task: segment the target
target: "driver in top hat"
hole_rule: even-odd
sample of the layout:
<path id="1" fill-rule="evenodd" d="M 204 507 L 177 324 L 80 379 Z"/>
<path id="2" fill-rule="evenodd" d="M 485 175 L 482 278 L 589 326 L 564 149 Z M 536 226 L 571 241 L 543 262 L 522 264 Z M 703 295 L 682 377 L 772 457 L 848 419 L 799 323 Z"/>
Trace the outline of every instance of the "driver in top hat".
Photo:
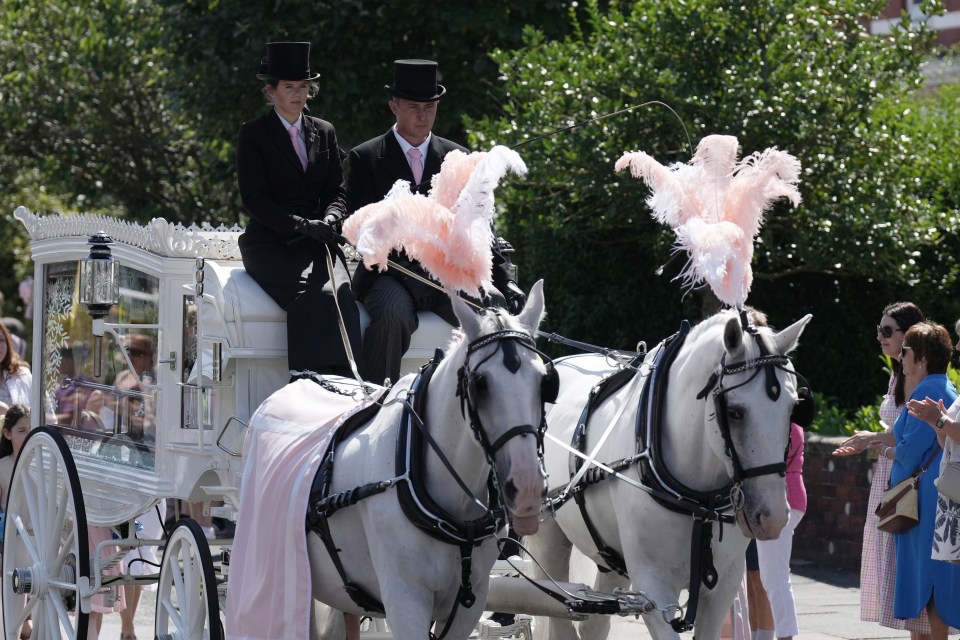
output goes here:
<path id="1" fill-rule="evenodd" d="M 363 372 L 359 314 L 350 286 L 350 277 L 338 241 L 339 226 L 345 216 L 345 197 L 342 185 L 341 154 L 333 124 L 304 112 L 308 100 L 317 94 L 319 74 L 312 74 L 309 67 L 310 42 L 269 42 L 257 78 L 263 82 L 263 92 L 272 107 L 266 113 L 241 125 L 237 142 L 237 175 L 242 202 L 251 219 L 238 241 L 245 269 L 273 300 L 287 311 L 288 339 L 288 363 L 291 370 L 352 376 L 340 331 L 337 308 L 341 311 L 358 368 Z M 328 255 L 332 260 L 337 291 L 335 300 L 328 267 Z M 302 274 L 313 265 L 309 277 Z"/>
<path id="2" fill-rule="evenodd" d="M 437 82 L 438 64 L 431 60 L 408 59 L 394 61 L 394 83 L 384 87 L 389 98 L 388 106 L 395 117 L 395 123 L 387 132 L 359 145 L 349 152 L 346 168 L 346 207 L 349 214 L 369 204 L 381 201 L 398 179 L 409 181 L 412 192 L 427 195 L 432 176 L 439 172 L 446 154 L 454 150 L 467 151 L 463 146 L 432 133 L 440 102 L 447 89 Z M 381 384 L 386 377 L 396 382 L 399 376 L 402 356 L 409 348 L 410 338 L 418 323 L 417 311 L 431 310 L 453 326 L 459 325 L 447 295 L 394 269 L 383 272 L 359 268 L 354 273 L 353 290 L 370 314 L 371 322 L 364 335 L 365 361 L 369 380 Z M 504 266 L 506 261 L 494 244 L 493 283 L 499 291 L 488 292 L 495 302 L 516 312 L 523 308 L 525 297 Z M 421 266 L 402 253 L 394 251 L 389 257 L 392 261 L 416 273 L 428 276 Z"/>

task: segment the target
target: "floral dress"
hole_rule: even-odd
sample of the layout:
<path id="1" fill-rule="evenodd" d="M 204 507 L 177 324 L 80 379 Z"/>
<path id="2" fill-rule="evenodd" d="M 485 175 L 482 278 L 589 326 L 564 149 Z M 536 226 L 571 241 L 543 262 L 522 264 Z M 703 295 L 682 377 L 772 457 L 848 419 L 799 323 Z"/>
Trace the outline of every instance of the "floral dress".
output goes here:
<path id="1" fill-rule="evenodd" d="M 934 531 L 932 553 L 932 559 L 960 564 L 960 503 L 954 502 L 938 492 L 937 499 L 937 514 Z M 948 436 L 944 443 L 944 452 L 941 462 L 940 473 L 951 461 L 960 462 L 960 443 Z M 955 419 L 960 411 L 960 399 L 948 409 L 949 416 Z"/>

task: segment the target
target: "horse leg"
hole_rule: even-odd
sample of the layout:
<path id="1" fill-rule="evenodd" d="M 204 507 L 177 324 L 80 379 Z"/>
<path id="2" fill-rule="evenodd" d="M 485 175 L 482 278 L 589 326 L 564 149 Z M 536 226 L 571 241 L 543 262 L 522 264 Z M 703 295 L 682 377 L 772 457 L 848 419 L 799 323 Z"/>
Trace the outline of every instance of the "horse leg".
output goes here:
<path id="1" fill-rule="evenodd" d="M 611 625 L 611 616 L 605 615 L 594 615 L 579 624 L 579 633 L 582 640 L 604 640 L 609 636 Z M 603 572 L 599 571 L 595 583 L 595 589 L 600 593 L 611 594 L 617 586 L 625 589 L 629 587 L 629 580 L 612 571 Z"/>
<path id="2" fill-rule="evenodd" d="M 383 601 L 386 617 L 392 636 L 398 639 L 427 640 L 429 636 L 432 614 L 432 594 L 416 589 L 405 591 L 401 588 L 394 589 L 392 595 L 386 591 L 383 594 Z M 401 582 L 398 586 L 403 587 Z"/>
<path id="3" fill-rule="evenodd" d="M 731 606 L 736 595 L 744 575 L 742 571 L 732 568 L 721 575 L 717 585 L 711 590 L 701 587 L 700 604 L 697 615 L 695 633 L 697 640 L 719 640 L 724 619 Z"/>
<path id="4" fill-rule="evenodd" d="M 314 599 L 310 614 L 310 640 L 340 640 L 345 637 L 345 629 L 343 613 L 319 601 Z"/>
<path id="5" fill-rule="evenodd" d="M 563 532 L 555 519 L 549 518 L 542 523 L 537 534 L 526 539 L 531 556 L 536 561 L 533 574 L 536 579 L 551 578 L 559 582 L 569 581 L 570 563 L 573 545 Z M 571 620 L 537 616 L 536 622 L 538 628 L 536 636 L 552 640 L 577 640 L 578 634 Z"/>

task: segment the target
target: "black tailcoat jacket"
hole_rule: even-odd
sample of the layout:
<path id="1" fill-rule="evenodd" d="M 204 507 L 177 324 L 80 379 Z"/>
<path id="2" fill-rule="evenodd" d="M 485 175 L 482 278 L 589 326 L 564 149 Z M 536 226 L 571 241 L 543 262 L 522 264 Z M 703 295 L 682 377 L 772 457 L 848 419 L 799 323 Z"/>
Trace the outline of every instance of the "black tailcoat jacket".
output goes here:
<path id="1" fill-rule="evenodd" d="M 238 136 L 237 151 L 237 170 L 241 199 L 251 218 L 246 230 L 247 242 L 267 240 L 289 239 L 294 236 L 292 214 L 312 219 L 321 219 L 330 212 L 342 219 L 345 215 L 345 198 L 342 188 L 342 161 L 334 127 L 329 122 L 303 114 L 302 127 L 307 149 L 308 166 L 304 171 L 286 130 L 276 112 L 272 110 L 242 125 Z"/>
<path id="2" fill-rule="evenodd" d="M 243 124 L 239 131 L 237 145 L 237 172 L 241 199 L 251 218 L 238 243 L 246 270 L 279 305 L 287 310 L 288 332 L 288 360 L 291 369 L 347 373 L 347 360 L 341 337 L 335 295 L 343 314 L 353 352 L 359 361 L 362 354 L 358 311 L 350 287 L 350 278 L 339 247 L 326 245 L 294 232 L 294 215 L 316 220 L 334 213 L 341 221 L 345 216 L 345 197 L 342 181 L 341 155 L 334 128 L 329 122 L 303 114 L 301 127 L 306 144 L 308 163 L 304 171 L 287 131 L 276 112 L 272 110 Z M 336 293 L 327 266 L 327 248 L 332 251 Z M 303 275 L 309 266 L 311 270 L 309 277 Z"/>

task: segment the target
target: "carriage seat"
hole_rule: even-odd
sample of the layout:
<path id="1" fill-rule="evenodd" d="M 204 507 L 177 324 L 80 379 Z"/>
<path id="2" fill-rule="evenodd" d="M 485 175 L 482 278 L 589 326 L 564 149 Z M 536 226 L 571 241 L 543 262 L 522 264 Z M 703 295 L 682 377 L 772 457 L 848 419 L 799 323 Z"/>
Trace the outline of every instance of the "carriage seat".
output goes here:
<path id="1" fill-rule="evenodd" d="M 287 351 L 286 313 L 259 285 L 245 270 L 240 261 L 215 261 L 207 260 L 204 266 L 204 292 L 213 298 L 216 313 L 222 320 L 226 333 L 225 337 L 229 346 L 234 349 L 266 349 Z M 204 333 L 210 335 L 210 326 L 206 322 L 208 316 L 204 315 Z"/>
<path id="2" fill-rule="evenodd" d="M 207 260 L 204 269 L 204 293 L 211 296 L 216 312 L 211 314 L 204 312 L 204 335 L 216 335 L 216 328 L 207 320 L 210 315 L 221 318 L 228 346 L 234 349 L 287 350 L 286 312 L 273 300 L 245 270 L 240 261 L 217 261 Z M 445 348 L 450 338 L 451 326 L 432 312 L 419 312 L 419 327 L 411 338 L 410 348 L 404 357 L 404 371 L 413 370 L 421 363 L 432 357 L 436 348 Z M 362 304 L 358 303 L 362 331 L 370 324 L 370 318 Z"/>

